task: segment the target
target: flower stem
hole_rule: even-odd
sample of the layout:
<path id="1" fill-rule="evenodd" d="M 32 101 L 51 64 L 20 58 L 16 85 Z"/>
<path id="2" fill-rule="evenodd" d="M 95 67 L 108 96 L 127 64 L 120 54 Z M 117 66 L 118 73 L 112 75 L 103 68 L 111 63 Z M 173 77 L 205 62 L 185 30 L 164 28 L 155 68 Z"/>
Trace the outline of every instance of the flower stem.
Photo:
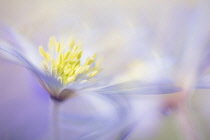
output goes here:
<path id="1" fill-rule="evenodd" d="M 49 140 L 59 140 L 60 138 L 59 123 L 59 105 L 60 103 L 58 101 L 54 100 L 52 100 L 51 109 L 51 114 L 50 119 L 51 117 L 51 123 L 50 121 L 51 125 L 51 126 L 50 130 L 51 128 L 50 136 L 51 134 L 51 139 Z"/>

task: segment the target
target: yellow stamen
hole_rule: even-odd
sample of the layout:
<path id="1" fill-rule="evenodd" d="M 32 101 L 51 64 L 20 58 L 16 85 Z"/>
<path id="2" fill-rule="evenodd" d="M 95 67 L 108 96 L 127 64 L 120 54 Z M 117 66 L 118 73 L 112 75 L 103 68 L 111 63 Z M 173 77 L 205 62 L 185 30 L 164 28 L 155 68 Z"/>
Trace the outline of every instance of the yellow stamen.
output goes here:
<path id="1" fill-rule="evenodd" d="M 84 77 L 89 76 L 87 77 L 92 77 L 98 74 L 100 70 L 99 65 L 100 62 L 98 60 L 95 64 L 96 57 L 96 53 L 90 57 L 86 58 L 85 62 L 82 66 L 81 62 L 81 58 L 83 53 L 82 49 L 81 44 L 76 43 L 74 39 L 73 38 L 70 40 L 69 47 L 65 47 L 68 46 L 61 42 L 57 42 L 55 37 L 51 37 L 49 40 L 49 47 L 48 45 L 49 50 L 47 51 L 46 52 L 42 46 L 39 47 L 40 54 L 43 56 L 44 60 L 42 61 L 42 65 L 45 71 L 49 74 L 50 74 L 63 84 L 67 84 L 73 82 L 77 79 L 78 75 L 82 74 L 81 75 L 80 77 Z"/>
<path id="2" fill-rule="evenodd" d="M 39 50 L 41 55 L 48 61 L 49 59 L 49 54 L 46 52 L 45 51 L 43 47 L 41 46 L 40 45 Z"/>
<path id="3" fill-rule="evenodd" d="M 94 71 L 88 75 L 90 76 L 88 77 L 92 77 L 98 74 L 99 71 Z"/>
<path id="4" fill-rule="evenodd" d="M 60 52 L 61 50 L 61 48 L 60 41 L 57 46 L 57 52 Z"/>
<path id="5" fill-rule="evenodd" d="M 50 37 L 49 41 L 49 45 L 48 45 L 51 51 L 52 50 L 54 46 L 55 48 L 57 46 L 57 42 L 55 37 Z"/>

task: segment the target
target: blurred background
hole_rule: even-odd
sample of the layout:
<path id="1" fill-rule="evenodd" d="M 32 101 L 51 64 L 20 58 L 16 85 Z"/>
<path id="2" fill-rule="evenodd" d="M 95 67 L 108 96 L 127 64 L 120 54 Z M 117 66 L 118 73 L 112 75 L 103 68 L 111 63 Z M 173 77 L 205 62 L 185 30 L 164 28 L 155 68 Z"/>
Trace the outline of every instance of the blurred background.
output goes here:
<path id="1" fill-rule="evenodd" d="M 0 23 L 8 26 L 20 34 L 36 48 L 40 45 L 47 46 L 49 37 L 54 36 L 61 38 L 67 38 L 71 36 L 82 42 L 84 50 L 88 53 L 96 52 L 103 57 L 102 67 L 108 76 L 112 76 L 114 82 L 138 80 L 145 81 L 168 80 L 172 81 L 183 89 L 182 92 L 165 95 L 126 95 L 123 99 L 129 105 L 122 104 L 116 100 L 113 104 L 100 97 L 89 96 L 76 97 L 64 104 L 61 112 L 75 114 L 94 116 L 100 114 L 107 120 L 98 120 L 98 130 L 110 120 L 116 120 L 121 121 L 114 126 L 108 125 L 108 129 L 89 139 L 104 140 L 108 139 L 149 140 L 208 140 L 210 136 L 210 110 L 208 109 L 210 97 L 210 90 L 206 89 L 195 90 L 199 85 L 209 88 L 204 79 L 204 86 L 201 79 L 209 73 L 208 65 L 210 46 L 210 0 L 118 0 L 114 1 L 110 0 L 103 1 L 93 0 L 38 0 L 34 1 L 30 0 L 0 0 Z M 0 139 L 5 140 L 26 140 L 31 139 L 44 140 L 48 139 L 49 119 L 49 101 L 47 93 L 40 86 L 30 72 L 23 68 L 7 61 L 0 60 Z M 91 127 L 95 121 L 91 122 L 81 122 L 78 124 L 73 120 L 67 122 L 65 117 L 59 122 L 65 125 L 60 129 L 63 140 L 70 139 L 79 139 L 78 136 L 88 133 L 92 134 L 95 130 Z M 127 116 L 126 120 L 121 120 L 115 115 Z M 128 107 L 128 111 L 120 112 L 120 108 L 123 110 Z"/>

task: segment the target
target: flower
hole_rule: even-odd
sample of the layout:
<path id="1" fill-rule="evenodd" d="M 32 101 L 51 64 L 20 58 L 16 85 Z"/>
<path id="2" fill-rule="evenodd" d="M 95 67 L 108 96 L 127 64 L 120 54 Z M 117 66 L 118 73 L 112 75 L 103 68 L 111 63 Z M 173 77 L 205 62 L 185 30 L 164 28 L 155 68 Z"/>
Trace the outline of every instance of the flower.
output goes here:
<path id="1" fill-rule="evenodd" d="M 66 85 L 70 86 L 77 82 L 83 84 L 98 74 L 100 70 L 99 66 L 100 62 L 94 63 L 94 62 L 96 58 L 96 54 L 95 54 L 90 57 L 87 58 L 82 66 L 81 62 L 82 64 L 81 59 L 83 51 L 82 52 L 82 48 L 78 43 L 77 45 L 73 39 L 69 42 L 69 45 L 65 45 L 61 42 L 57 43 L 55 38 L 51 36 L 49 43 L 49 51 L 47 52 L 46 53 L 42 46 L 39 47 L 40 54 L 45 58 L 42 62 L 42 66 L 45 73 L 45 74 L 50 76 L 56 79 L 60 82 L 61 86 L 65 87 Z M 55 89 L 48 86 L 48 84 L 44 83 L 45 88 L 48 90 L 52 97 L 58 100 L 62 100 L 66 98 L 70 95 L 65 92 L 66 91 L 62 91 L 59 89 Z M 72 93 L 74 92 L 72 89 Z"/>
<path id="2" fill-rule="evenodd" d="M 44 60 L 37 62 L 40 58 L 33 51 L 29 51 L 30 55 L 22 53 L 25 51 L 26 52 L 29 50 L 23 50 L 26 48 L 23 44 L 27 44 L 24 42 L 16 42 L 17 44 L 11 41 L 7 42 L 5 41 L 7 38 L 2 39 L 0 46 L 0 49 L 7 53 L 2 55 L 6 56 L 11 55 L 8 58 L 19 63 L 27 68 L 35 74 L 41 84 L 49 93 L 52 98 L 59 100 L 63 100 L 68 99 L 74 92 L 78 93 L 85 90 L 94 91 L 98 93 L 135 93 L 139 94 L 143 93 L 146 94 L 150 90 L 150 94 L 167 93 L 171 93 L 175 92 L 180 89 L 176 87 L 169 81 L 148 82 L 144 83 L 140 81 L 134 81 L 116 84 L 108 83 L 103 81 L 99 81 L 95 78 L 93 79 L 94 76 L 98 76 L 101 69 L 99 67 L 100 61 L 95 62 L 96 54 L 89 57 L 82 63 L 82 50 L 81 45 L 70 39 L 69 46 L 64 44 L 63 42 L 57 42 L 55 38 L 51 37 L 49 43 L 49 51 L 45 51 L 42 46 L 39 47 L 39 51 Z M 11 35 L 16 35 L 12 37 L 20 38 L 14 33 L 10 30 L 6 29 Z M 19 45 L 23 51 L 23 52 L 14 47 Z"/>
<path id="3" fill-rule="evenodd" d="M 105 1 L 100 4 L 94 1 L 80 2 L 73 1 L 70 5 L 65 1 L 46 3 L 41 2 L 39 6 L 27 4 L 27 9 L 20 7 L 25 10 L 19 14 L 20 10 L 17 10 L 17 3 L 14 9 L 14 16 L 10 9 L 2 14 L 10 21 L 15 18 L 20 17 L 26 20 L 17 20 L 10 23 L 16 30 L 20 31 L 37 46 L 45 43 L 49 36 L 53 35 L 74 34 L 76 32 L 83 37 L 82 41 L 88 40 L 90 46 L 95 45 L 95 48 L 88 48 L 84 45 L 84 55 L 86 52 L 85 50 L 96 50 L 99 57 L 103 54 L 107 62 L 107 66 L 102 62 L 100 66 L 103 70 L 92 78 L 97 81 L 88 80 L 87 83 L 79 83 L 75 81 L 73 85 L 69 88 L 68 84 L 63 85 L 58 78 L 52 75 L 48 75 L 42 65 L 43 57 L 39 55 L 38 49 L 28 43 L 18 35 L 6 28 L 2 34 L 8 33 L 8 37 L 1 37 L 2 40 L 7 42 L 3 48 L 8 45 L 24 57 L 24 59 L 33 64 L 32 70 L 25 61 L 18 61 L 18 63 L 25 66 L 34 73 L 39 81 L 48 92 L 32 88 L 28 94 L 37 93 L 43 94 L 46 93 L 58 101 L 62 104 L 61 108 L 65 107 L 65 112 L 61 109 L 58 114 L 61 118 L 59 122 L 65 128 L 61 135 L 69 139 L 78 139 L 77 135 L 81 135 L 77 131 L 83 131 L 89 135 L 89 139 L 114 139 L 109 137 L 109 133 L 121 132 L 124 137 L 131 130 L 136 129 L 135 124 L 138 124 L 137 140 L 139 136 L 145 135 L 145 130 L 151 133 L 151 129 L 146 129 L 148 121 L 153 128 L 158 121 L 158 106 L 152 107 L 150 110 L 151 102 L 146 105 L 143 98 L 137 95 L 133 97 L 133 93 L 146 94 L 158 94 L 172 92 L 170 85 L 170 81 L 166 80 L 167 69 L 170 64 L 167 58 L 156 64 L 156 59 L 152 58 L 148 68 L 144 62 L 141 68 L 136 70 L 134 76 L 136 81 L 130 82 L 124 82 L 123 85 L 121 79 L 113 84 L 113 80 L 117 76 L 124 79 L 121 72 L 127 69 L 127 64 L 133 64 L 130 58 L 134 56 L 147 57 L 150 51 L 148 45 L 152 46 L 159 43 L 159 28 L 169 22 L 156 22 L 159 18 L 164 19 L 168 16 L 173 17 L 166 7 L 170 7 L 169 2 L 164 1 L 164 4 L 160 2 L 142 2 L 130 1 L 124 2 L 120 1 L 115 3 Z M 119 55 L 124 50 L 120 49 L 119 53 L 114 52 L 117 47 L 128 46 L 127 52 L 131 51 L 130 55 Z M 152 35 L 147 39 L 141 37 L 150 32 L 152 28 L 147 27 L 154 24 L 158 34 L 151 33 Z M 57 91 L 58 87 L 68 92 L 68 96 L 52 96 L 54 93 L 61 95 L 61 92 Z M 127 121 L 125 117 L 130 116 L 131 124 L 121 127 Z M 94 120 L 100 120 L 102 127 L 96 127 Z M 110 73 L 104 77 L 100 78 L 107 69 L 110 69 Z M 87 99 L 90 105 L 95 104 L 92 108 L 86 108 L 86 103 Z M 97 107 L 97 111 L 88 115 L 83 112 L 88 112 L 93 110 Z M 158 77 L 158 82 L 151 84 L 150 81 L 153 81 L 154 77 Z M 135 99 L 135 102 L 127 98 L 123 99 L 125 95 Z M 108 46 L 113 46 L 105 54 L 103 49 L 107 49 Z M 110 126 L 110 122 L 114 124 L 112 126 L 107 129 L 103 129 L 104 126 Z M 133 70 L 124 72 L 127 74 L 134 74 Z M 17 62 L 19 59 L 9 56 L 13 60 Z M 77 116 L 74 111 L 80 112 L 82 115 Z M 33 13 L 28 13 L 28 9 L 32 9 Z M 31 83 L 23 85 L 29 88 Z M 116 114 L 110 113 L 110 107 Z M 134 50 L 129 48 L 133 46 L 137 47 Z M 94 138 L 94 132 L 99 136 Z M 84 93 L 81 100 L 80 93 Z M 155 72 L 155 74 L 150 74 L 150 71 Z M 140 26 L 146 24 L 146 28 Z M 7 55 L 3 51 L 1 55 Z M 71 99 L 72 95 L 78 95 Z M 172 2 L 173 8 L 176 3 Z M 165 90 L 167 85 L 169 91 Z M 77 125 L 78 121 L 80 125 L 79 128 Z M 100 55 L 98 51 L 102 50 Z M 140 103 L 142 107 L 138 108 Z M 145 50 L 141 48 L 145 46 Z M 103 135 L 99 134 L 103 131 Z M 169 15 L 164 14 L 169 12 Z M 155 42 L 152 41 L 155 37 Z M 132 80 L 130 76 L 127 77 Z M 21 21 L 23 25 L 20 25 Z M 116 65 L 121 67 L 115 67 Z"/>
<path id="4" fill-rule="evenodd" d="M 168 81 L 157 81 L 153 82 L 133 81 L 117 83 L 103 78 L 99 77 L 103 72 L 99 66 L 100 61 L 96 61 L 96 54 L 93 55 L 82 61 L 82 50 L 80 44 L 76 44 L 74 40 L 70 40 L 70 45 L 66 47 L 63 42 L 57 42 L 54 37 L 50 38 L 48 52 L 43 47 L 33 50 L 33 47 L 29 47 L 28 43 L 18 34 L 9 29 L 10 28 L 1 27 L 1 38 L 0 49 L 3 50 L 0 56 L 27 68 L 32 72 L 53 100 L 52 100 L 56 105 L 51 107 L 56 113 L 50 116 L 52 119 L 51 134 L 55 139 L 62 136 L 63 134 L 59 132 L 58 125 L 69 124 L 67 129 L 75 129 L 73 127 L 81 126 L 80 122 L 92 121 L 96 122 L 99 120 L 106 122 L 106 126 L 101 127 L 101 123 L 95 123 L 90 128 L 89 124 L 88 127 L 83 133 L 82 137 L 94 138 L 104 133 L 111 128 L 115 128 L 115 131 L 109 135 L 105 136 L 108 138 L 112 137 L 116 133 L 120 133 L 129 130 L 131 123 L 122 123 L 129 114 L 129 103 L 124 95 L 129 94 L 163 94 L 175 92 L 181 90 Z M 72 95 L 80 95 L 80 93 L 91 94 L 98 94 L 93 98 L 99 98 L 100 104 L 102 103 L 101 108 L 110 104 L 114 111 L 110 113 L 110 106 L 108 113 L 101 115 L 99 114 L 97 118 L 91 119 L 84 115 L 79 116 L 75 116 L 68 113 L 63 113 L 61 103 L 64 104 L 69 103 L 69 100 Z M 61 123 L 59 116 L 62 116 L 66 123 Z M 70 57 L 70 65 L 64 64 L 68 61 Z M 75 97 L 70 100 L 71 102 L 80 97 Z M 86 98 L 91 98 L 91 95 L 87 97 L 84 95 Z M 93 104 L 98 100 L 94 99 Z M 76 126 L 72 124 L 76 122 Z M 122 133 L 122 138 L 125 136 Z M 97 129 L 99 126 L 100 130 Z"/>

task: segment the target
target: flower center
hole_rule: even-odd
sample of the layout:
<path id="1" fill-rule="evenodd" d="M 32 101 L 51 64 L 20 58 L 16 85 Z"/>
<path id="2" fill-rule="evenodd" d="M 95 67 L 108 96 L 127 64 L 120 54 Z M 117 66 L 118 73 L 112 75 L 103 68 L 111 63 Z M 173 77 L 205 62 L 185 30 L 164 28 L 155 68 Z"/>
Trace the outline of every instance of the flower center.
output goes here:
<path id="1" fill-rule="evenodd" d="M 85 81 L 94 76 L 97 75 L 100 70 L 99 66 L 100 62 L 99 61 L 95 62 L 96 56 L 96 54 L 93 55 L 89 57 L 85 60 L 84 64 L 81 64 L 81 59 L 83 52 L 81 45 L 75 42 L 74 39 L 71 39 L 68 45 L 66 45 L 62 42 L 57 42 L 54 36 L 49 39 L 48 51 L 45 51 L 43 47 L 41 45 L 39 48 L 40 53 L 43 57 L 44 59 L 42 62 L 42 66 L 46 73 L 51 75 L 56 78 L 63 84 L 68 84 L 74 81 Z"/>

